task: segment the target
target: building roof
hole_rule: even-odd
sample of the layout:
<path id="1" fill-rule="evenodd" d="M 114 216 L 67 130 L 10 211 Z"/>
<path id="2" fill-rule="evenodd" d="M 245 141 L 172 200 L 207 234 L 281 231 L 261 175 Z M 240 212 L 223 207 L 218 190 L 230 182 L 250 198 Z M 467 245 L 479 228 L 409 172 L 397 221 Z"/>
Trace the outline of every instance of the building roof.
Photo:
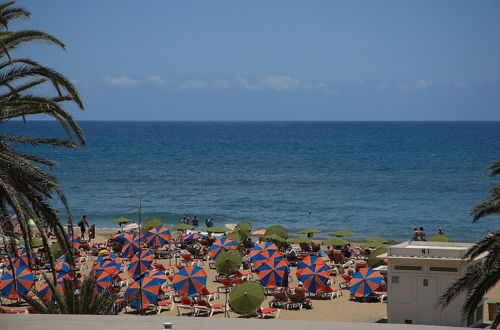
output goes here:
<path id="1" fill-rule="evenodd" d="M 390 259 L 413 259 L 417 258 L 422 259 L 437 259 L 460 260 L 467 260 L 464 257 L 468 249 L 473 246 L 473 243 L 442 242 L 412 241 L 408 241 L 396 245 L 390 246 L 387 251 L 387 254 L 383 257 Z"/>

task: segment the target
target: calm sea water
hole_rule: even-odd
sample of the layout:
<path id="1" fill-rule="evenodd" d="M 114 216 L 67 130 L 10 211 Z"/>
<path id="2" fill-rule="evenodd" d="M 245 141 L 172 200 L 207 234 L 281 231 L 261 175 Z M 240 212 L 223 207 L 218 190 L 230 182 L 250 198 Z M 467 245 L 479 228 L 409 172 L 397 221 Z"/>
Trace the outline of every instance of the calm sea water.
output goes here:
<path id="1" fill-rule="evenodd" d="M 59 166 L 49 171 L 58 176 L 76 219 L 85 214 L 100 227 L 111 227 L 109 221 L 119 216 L 135 217 L 128 208 L 138 204 L 135 194 L 140 192 L 150 203 L 143 210 L 147 216 L 159 217 L 166 223 L 178 223 L 182 214 L 196 214 L 201 220 L 213 215 L 217 225 L 249 220 L 257 230 L 273 224 L 283 225 L 292 232 L 306 227 L 321 228 L 325 233 L 342 228 L 357 231 L 359 237 L 379 235 L 396 239 L 408 239 L 414 226 L 424 226 L 428 234 L 434 234 L 440 226 L 455 240 L 474 240 L 482 236 L 487 230 L 498 226 L 498 216 L 487 217 L 475 225 L 471 223 L 468 214 L 475 203 L 488 197 L 488 190 L 499 181 L 487 176 L 486 167 L 500 157 L 500 123 L 425 122 L 118 122 L 81 122 L 89 145 L 76 151 L 49 147 L 28 149 L 58 162 Z M 54 122 L 11 122 L 0 127 L 0 131 L 27 133 L 38 136 L 52 136 L 63 134 Z"/>

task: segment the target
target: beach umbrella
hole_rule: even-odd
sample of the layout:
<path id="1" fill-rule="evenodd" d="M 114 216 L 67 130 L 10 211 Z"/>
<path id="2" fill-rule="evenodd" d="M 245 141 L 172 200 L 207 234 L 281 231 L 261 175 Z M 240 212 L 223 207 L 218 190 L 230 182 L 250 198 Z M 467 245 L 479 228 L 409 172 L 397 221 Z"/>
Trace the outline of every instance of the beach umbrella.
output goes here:
<path id="1" fill-rule="evenodd" d="M 257 254 L 261 251 L 266 250 L 273 250 L 277 251 L 278 249 L 278 248 L 274 243 L 270 242 L 260 242 L 262 243 L 255 244 L 252 250 L 251 252 L 250 250 L 249 256 L 252 257 Z"/>
<path id="2" fill-rule="evenodd" d="M 350 290 L 351 294 L 357 297 L 365 297 L 369 295 L 377 289 L 381 284 L 383 279 L 382 275 L 378 272 L 370 268 L 360 268 L 352 277 L 349 283 Z"/>
<path id="3" fill-rule="evenodd" d="M 54 301 L 55 299 L 55 295 L 47 281 L 48 280 L 44 280 L 40 286 L 38 290 L 43 297 L 49 301 Z M 65 273 L 61 273 L 57 276 L 56 280 L 55 287 L 58 292 L 62 293 L 64 288 L 64 279 L 69 279 L 69 274 Z"/>
<path id="4" fill-rule="evenodd" d="M 224 237 L 230 238 L 237 242 L 239 244 L 240 244 L 244 241 L 245 237 L 239 234 L 241 233 L 238 232 L 232 232 L 228 234 Z"/>
<path id="5" fill-rule="evenodd" d="M 302 234 L 317 233 L 321 232 L 321 230 L 313 228 L 305 228 L 307 229 L 303 229 L 297 232 L 297 234 Z"/>
<path id="6" fill-rule="evenodd" d="M 96 283 L 96 287 L 98 292 L 101 293 L 105 292 L 111 285 L 113 281 L 113 275 L 101 269 L 97 270 L 95 270 L 88 274 L 93 277 Z"/>
<path id="7" fill-rule="evenodd" d="M 139 228 L 139 224 L 135 223 L 131 223 L 127 225 L 123 228 L 123 231 L 128 232 L 132 231 Z"/>
<path id="8" fill-rule="evenodd" d="M 188 266 L 183 268 L 177 273 L 174 276 L 172 283 L 175 291 L 181 295 L 190 296 L 195 296 L 202 293 L 202 289 L 206 288 L 207 275 L 204 269 L 198 266 Z"/>
<path id="9" fill-rule="evenodd" d="M 156 278 L 149 276 L 142 276 L 134 281 L 127 289 L 124 294 L 125 297 L 129 298 L 135 298 L 130 305 L 133 308 L 137 310 L 143 309 L 147 307 L 151 304 L 154 304 L 158 298 L 161 286 L 161 282 Z"/>
<path id="10" fill-rule="evenodd" d="M 373 236 L 375 237 L 371 237 L 364 240 L 367 242 L 378 242 L 384 244 L 389 242 L 390 241 L 386 239 L 379 236 Z"/>
<path id="11" fill-rule="evenodd" d="M 279 287 L 283 283 L 285 272 L 288 277 L 289 270 L 289 266 L 288 262 L 284 259 L 279 258 L 275 258 L 263 262 L 258 271 L 258 277 L 261 284 L 265 287 Z"/>
<path id="12" fill-rule="evenodd" d="M 125 240 L 124 245 L 122 249 L 122 256 L 130 258 L 134 256 L 136 253 L 140 251 L 140 243 L 144 241 L 142 235 L 132 235 Z"/>
<path id="13" fill-rule="evenodd" d="M 255 313 L 262 303 L 266 298 L 264 292 L 264 288 L 258 282 L 248 281 L 234 287 L 231 292 L 229 298 L 229 305 L 232 310 L 237 313 L 241 315 L 249 315 Z"/>
<path id="14" fill-rule="evenodd" d="M 168 278 L 166 274 L 163 272 L 156 269 L 149 269 L 151 270 L 147 270 L 144 274 L 145 277 L 151 277 L 158 281 L 161 287 L 166 281 L 167 283 Z"/>
<path id="15" fill-rule="evenodd" d="M 128 267 L 128 271 L 129 275 L 133 278 L 137 278 L 147 270 L 149 269 L 154 259 L 154 254 L 149 249 L 145 249 L 140 251 L 132 258 L 130 263 Z"/>
<path id="16" fill-rule="evenodd" d="M 194 232 L 189 234 L 188 234 L 181 238 L 181 241 L 192 241 L 204 238 L 207 238 L 207 236 L 199 233 Z"/>
<path id="17" fill-rule="evenodd" d="M 145 243 L 152 247 L 159 248 L 166 244 L 167 244 L 171 237 L 171 235 L 170 231 L 167 227 L 163 226 L 159 226 L 161 227 L 156 227 L 148 231 L 145 236 Z"/>
<path id="18" fill-rule="evenodd" d="M 72 269 L 73 268 L 69 264 L 64 261 L 59 261 L 54 264 L 54 269 L 59 273 L 69 273 Z"/>
<path id="19" fill-rule="evenodd" d="M 22 268 L 29 267 L 29 264 L 27 256 L 22 256 L 24 257 L 15 257 L 11 258 L 13 266 L 17 268 L 20 267 Z M 10 268 L 10 265 L 9 266 Z"/>
<path id="20" fill-rule="evenodd" d="M 439 234 L 437 235 L 436 235 L 429 237 L 428 241 L 433 242 L 449 242 L 449 240 L 448 236 L 440 234 Z"/>
<path id="21" fill-rule="evenodd" d="M 175 225 L 171 227 L 169 227 L 173 230 L 190 230 L 195 228 L 194 226 L 186 224 L 178 224 L 176 225 Z"/>
<path id="22" fill-rule="evenodd" d="M 26 295 L 33 286 L 35 281 L 35 277 L 29 268 L 23 267 L 15 267 L 14 270 L 10 269 L 9 268 L 5 270 L 3 275 L 0 280 L 0 294 L 5 297 L 18 294 L 21 295 Z"/>
<path id="23" fill-rule="evenodd" d="M 342 237 L 351 236 L 355 236 L 356 234 L 356 233 L 345 229 L 341 229 L 334 232 L 330 233 L 331 236 Z"/>
<path id="24" fill-rule="evenodd" d="M 82 241 L 81 237 L 77 234 L 72 234 L 68 233 L 67 235 L 68 239 L 71 243 L 74 249 L 79 249 L 82 242 Z"/>
<path id="25" fill-rule="evenodd" d="M 312 240 L 308 238 L 304 237 L 295 237 L 297 238 L 288 239 L 287 242 L 293 244 L 307 243 L 308 244 L 312 243 Z"/>
<path id="26" fill-rule="evenodd" d="M 109 255 L 110 256 L 102 257 L 98 257 L 95 263 L 93 264 L 92 269 L 98 270 L 102 270 L 105 272 L 113 275 L 119 273 L 122 266 L 122 262 L 118 257 L 114 258 Z"/>
<path id="27" fill-rule="evenodd" d="M 225 228 L 227 228 L 227 229 L 232 231 L 234 230 L 236 225 L 234 224 L 225 224 Z"/>
<path id="28" fill-rule="evenodd" d="M 208 253 L 210 257 L 214 260 L 216 260 L 218 255 L 223 251 L 238 249 L 238 245 L 233 239 L 225 237 L 223 237 L 218 239 L 212 244 Z"/>
<path id="29" fill-rule="evenodd" d="M 202 231 L 210 233 L 224 233 L 227 231 L 223 228 L 219 227 L 207 227 L 209 228 L 204 228 Z"/>
<path id="30" fill-rule="evenodd" d="M 371 242 L 364 243 L 360 245 L 361 247 L 366 248 L 377 248 L 386 246 L 382 243 L 377 241 L 369 241 Z"/>
<path id="31" fill-rule="evenodd" d="M 234 250 L 227 250 L 229 251 L 224 251 L 220 253 L 216 260 L 215 265 L 217 272 L 222 275 L 227 277 L 233 274 L 239 268 L 242 263 L 242 257 L 238 251 Z"/>
<path id="32" fill-rule="evenodd" d="M 297 276 L 299 280 L 303 283 L 303 288 L 309 292 L 314 293 L 326 287 L 327 286 L 327 282 L 330 276 L 330 267 L 325 263 L 315 263 L 315 264 L 304 267 L 300 272 Z"/>
<path id="33" fill-rule="evenodd" d="M 334 238 L 327 239 L 323 241 L 322 240 L 322 244 L 326 245 L 337 246 L 343 246 L 349 244 L 349 242 L 343 239 L 336 237 Z"/>
<path id="34" fill-rule="evenodd" d="M 251 231 L 251 223 L 247 222 L 242 222 L 238 224 L 237 224 L 233 231 L 238 233 L 241 236 L 242 240 L 246 240 L 246 239 L 249 235 Z"/>
<path id="35" fill-rule="evenodd" d="M 261 238 L 264 239 L 271 240 L 279 242 L 286 242 L 287 240 L 287 239 L 282 237 L 275 234 L 266 234 Z"/>
<path id="36" fill-rule="evenodd" d="M 264 262 L 268 260 L 275 259 L 283 259 L 284 257 L 282 253 L 278 251 L 272 250 L 266 250 L 262 251 L 258 254 L 254 256 L 254 262 L 253 260 L 254 268 L 258 270 L 263 263 Z"/>
<path id="37" fill-rule="evenodd" d="M 117 233 L 110 237 L 110 239 L 119 240 L 130 240 L 134 237 L 132 236 L 134 235 L 123 232 L 121 233 Z"/>
<path id="38" fill-rule="evenodd" d="M 265 229 L 260 229 L 262 230 L 259 230 L 252 232 L 252 235 L 264 235 L 266 231 Z"/>
<path id="39" fill-rule="evenodd" d="M 379 247 L 370 253 L 367 262 L 368 267 L 373 268 L 377 267 L 381 265 L 385 264 L 383 258 L 379 258 L 378 256 L 387 252 L 387 247 L 385 246 L 381 246 L 383 247 Z"/>
<path id="40" fill-rule="evenodd" d="M 134 222 L 130 219 L 123 217 L 122 217 L 109 221 L 112 223 L 130 223 Z"/>
<path id="41" fill-rule="evenodd" d="M 324 259 L 317 256 L 309 255 L 302 259 L 297 268 L 296 276 L 299 277 L 301 274 L 302 270 L 306 268 L 307 267 L 311 267 L 314 265 L 322 265 L 326 263 Z"/>
<path id="42" fill-rule="evenodd" d="M 285 228 L 281 226 L 277 225 L 273 226 L 272 226 L 267 229 L 264 236 L 275 235 L 276 235 L 286 240 L 287 238 L 288 240 L 288 234 Z"/>

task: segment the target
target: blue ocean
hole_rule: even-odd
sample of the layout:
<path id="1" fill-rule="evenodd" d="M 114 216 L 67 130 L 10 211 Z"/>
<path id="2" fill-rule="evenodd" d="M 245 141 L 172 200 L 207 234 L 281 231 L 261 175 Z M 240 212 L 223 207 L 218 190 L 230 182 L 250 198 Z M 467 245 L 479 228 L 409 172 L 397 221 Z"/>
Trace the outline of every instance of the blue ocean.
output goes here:
<path id="1" fill-rule="evenodd" d="M 246 221 L 252 222 L 254 229 L 262 229 L 274 224 L 282 225 L 293 232 L 309 226 L 324 230 L 318 237 L 326 237 L 330 231 L 345 228 L 358 232 L 357 238 L 378 235 L 399 240 L 409 239 L 414 226 L 423 226 L 429 236 L 441 228 L 454 240 L 469 241 L 478 239 L 489 229 L 497 228 L 499 216 L 492 216 L 472 225 L 469 213 L 476 203 L 488 197 L 488 192 L 499 180 L 488 177 L 487 166 L 500 158 L 500 122 L 79 122 L 87 137 L 87 146 L 75 150 L 47 147 L 26 147 L 30 151 L 57 161 L 59 166 L 48 170 L 59 178 L 75 219 L 84 214 L 99 227 L 112 227 L 111 220 L 121 216 L 136 218 L 130 207 L 138 207 L 137 193 L 150 202 L 143 207 L 144 217 L 158 217 L 167 224 L 178 223 L 183 214 L 196 215 L 203 221 L 209 216 L 214 217 L 216 225 Z M 47 137 L 65 135 L 55 122 L 34 121 L 29 123 L 11 122 L 0 126 L 0 131 Z"/>

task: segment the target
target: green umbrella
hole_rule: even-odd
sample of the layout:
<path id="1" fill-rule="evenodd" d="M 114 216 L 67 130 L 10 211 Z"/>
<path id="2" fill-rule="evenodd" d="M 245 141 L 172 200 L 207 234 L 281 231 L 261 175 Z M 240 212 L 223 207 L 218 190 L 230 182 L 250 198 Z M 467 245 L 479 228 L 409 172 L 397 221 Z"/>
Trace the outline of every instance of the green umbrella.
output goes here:
<path id="1" fill-rule="evenodd" d="M 284 238 L 275 234 L 267 234 L 263 236 L 262 235 L 262 239 L 273 240 L 273 241 L 282 242 L 286 242 L 288 241 Z"/>
<path id="2" fill-rule="evenodd" d="M 343 246 L 349 244 L 349 242 L 340 238 L 329 238 L 331 239 L 324 240 L 322 243 L 325 245 L 339 246 Z"/>
<path id="3" fill-rule="evenodd" d="M 281 226 L 277 225 L 273 226 L 272 226 L 267 229 L 264 236 L 272 235 L 276 235 L 279 236 L 284 239 L 288 239 L 288 234 L 285 228 Z"/>
<path id="4" fill-rule="evenodd" d="M 195 227 L 191 225 L 185 224 L 177 224 L 179 225 L 175 225 L 170 228 L 172 230 L 185 230 L 194 229 Z"/>
<path id="5" fill-rule="evenodd" d="M 436 235 L 429 237 L 428 241 L 433 242 L 449 242 L 449 240 L 448 236 L 439 234 L 437 235 Z"/>
<path id="6" fill-rule="evenodd" d="M 252 228 L 251 223 L 247 222 L 241 222 L 235 226 L 234 231 L 242 233 L 245 233 L 248 237 L 248 235 L 251 231 Z"/>
<path id="7" fill-rule="evenodd" d="M 288 239 L 288 243 L 298 244 L 303 243 L 312 243 L 312 240 L 308 238 L 304 237 L 295 237 L 297 238 Z"/>
<path id="8" fill-rule="evenodd" d="M 205 231 L 209 233 L 224 233 L 227 231 L 223 228 L 219 227 L 208 227 L 210 228 L 205 228 L 201 231 Z"/>
<path id="9" fill-rule="evenodd" d="M 367 261 L 368 267 L 374 268 L 384 264 L 384 260 L 380 258 L 376 257 L 382 254 L 387 252 L 387 248 L 385 247 L 380 247 L 375 250 L 371 252 Z"/>
<path id="10" fill-rule="evenodd" d="M 215 266 L 218 273 L 222 275 L 227 277 L 235 273 L 241 265 L 242 261 L 242 257 L 237 250 L 227 250 L 229 251 L 224 251 L 219 254 L 215 262 Z"/>
<path id="11" fill-rule="evenodd" d="M 233 288 L 230 295 L 229 300 L 229 305 L 233 311 L 241 315 L 249 315 L 255 313 L 262 303 L 266 298 L 264 293 L 264 289 L 260 283 L 251 281 L 247 281 Z"/>
<path id="12" fill-rule="evenodd" d="M 230 238 L 234 240 L 239 244 L 241 244 L 243 241 L 244 240 L 242 236 L 239 232 L 233 232 L 226 235 L 227 238 Z"/>
<path id="13" fill-rule="evenodd" d="M 390 241 L 379 236 L 375 236 L 373 237 L 372 237 L 365 239 L 365 241 L 370 242 L 378 242 L 384 244 L 389 242 Z"/>
<path id="14" fill-rule="evenodd" d="M 384 244 L 378 241 L 369 241 L 369 242 L 362 244 L 361 243 L 361 247 L 366 248 L 375 248 L 384 247 Z"/>
<path id="15" fill-rule="evenodd" d="M 307 229 L 303 229 L 297 232 L 297 234 L 303 234 L 314 233 L 318 233 L 322 231 L 317 229 L 311 228 L 305 228 Z"/>
<path id="16" fill-rule="evenodd" d="M 342 237 L 351 236 L 355 236 L 356 234 L 356 233 L 345 229 L 341 229 L 334 232 L 330 233 L 331 236 Z"/>
<path id="17" fill-rule="evenodd" d="M 133 222 L 132 220 L 124 217 L 122 217 L 115 219 L 110 221 L 110 222 L 115 223 L 129 223 Z"/>

